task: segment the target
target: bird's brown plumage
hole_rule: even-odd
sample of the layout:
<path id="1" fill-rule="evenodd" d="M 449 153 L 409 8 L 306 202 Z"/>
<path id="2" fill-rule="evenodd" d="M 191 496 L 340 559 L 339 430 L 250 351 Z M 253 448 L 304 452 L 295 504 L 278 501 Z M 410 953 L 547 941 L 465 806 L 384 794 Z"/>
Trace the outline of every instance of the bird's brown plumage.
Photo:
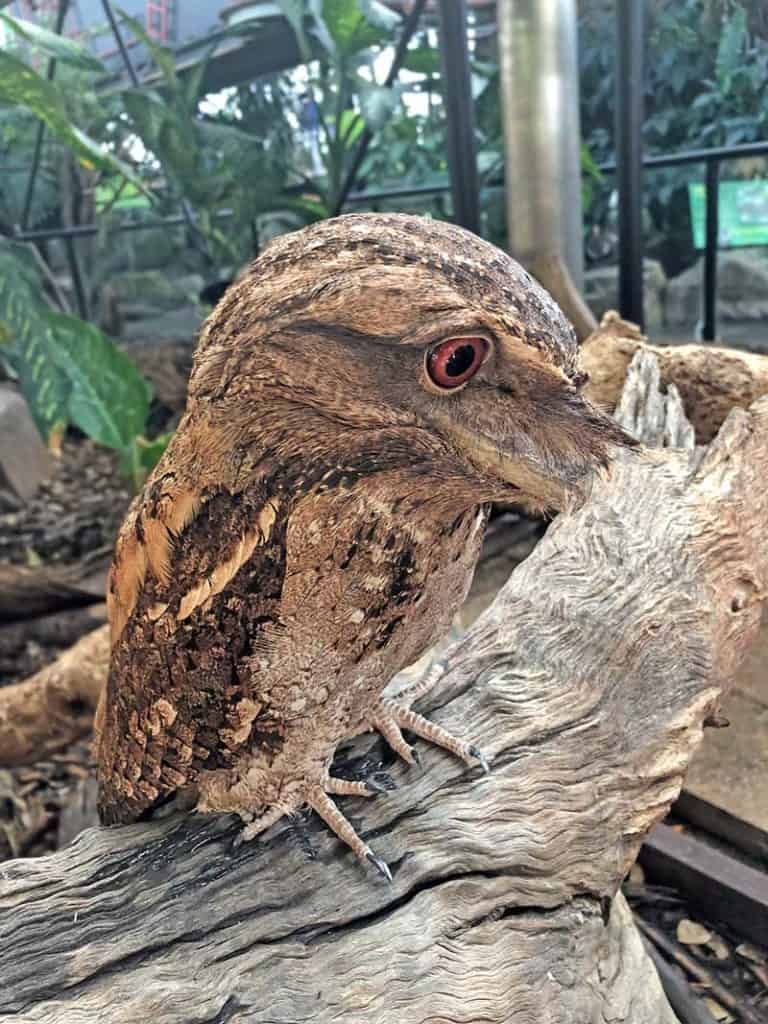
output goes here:
<path id="1" fill-rule="evenodd" d="M 100 714 L 99 767 L 101 816 L 106 823 L 131 821 L 180 788 L 192 792 L 200 810 L 236 810 L 257 831 L 307 801 L 348 839 L 322 792 L 350 792 L 327 778 L 336 744 L 367 726 L 380 727 L 397 746 L 397 723 L 422 728 L 378 700 L 388 680 L 441 636 L 466 593 L 480 548 L 487 502 L 522 499 L 542 507 L 559 505 L 626 437 L 581 397 L 574 334 L 553 302 L 512 259 L 483 241 L 451 225 L 408 216 L 363 214 L 337 218 L 276 240 L 222 300 L 202 330 L 195 357 L 187 410 L 168 449 L 130 510 L 118 540 L 108 591 L 113 648 L 108 688 Z M 425 373 L 425 352 L 448 337 L 486 338 L 489 356 L 474 377 L 454 392 L 439 393 Z"/>

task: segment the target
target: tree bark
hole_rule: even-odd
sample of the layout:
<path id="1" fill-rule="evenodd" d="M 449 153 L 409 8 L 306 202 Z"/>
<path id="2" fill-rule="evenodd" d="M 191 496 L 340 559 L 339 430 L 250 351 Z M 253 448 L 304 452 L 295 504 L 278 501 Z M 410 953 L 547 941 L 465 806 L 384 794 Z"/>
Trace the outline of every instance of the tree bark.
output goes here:
<path id="1" fill-rule="evenodd" d="M 596 481 L 584 506 L 560 515 L 529 558 L 516 569 L 492 606 L 448 653 L 446 674 L 423 705 L 436 722 L 480 744 L 493 757 L 491 774 L 479 777 L 434 747 L 422 747 L 421 769 L 394 764 L 372 736 L 359 738 L 347 751 L 348 766 L 362 774 L 384 758 L 400 788 L 375 800 L 344 800 L 344 810 L 394 870 L 392 887 L 365 871 L 317 820 L 278 824 L 261 842 L 231 849 L 238 827 L 228 817 L 184 818 L 85 832 L 68 848 L 47 858 L 0 864 L 0 1011 L 27 1022 L 236 1022 L 367 1024 L 468 1022 L 673 1024 L 674 1019 L 618 888 L 646 834 L 678 794 L 692 750 L 758 626 L 768 583 L 768 399 L 748 411 L 734 410 L 708 450 L 629 453 Z M 635 385 L 648 393 L 654 361 L 640 356 Z M 674 393 L 662 399 L 664 421 L 680 415 Z"/>

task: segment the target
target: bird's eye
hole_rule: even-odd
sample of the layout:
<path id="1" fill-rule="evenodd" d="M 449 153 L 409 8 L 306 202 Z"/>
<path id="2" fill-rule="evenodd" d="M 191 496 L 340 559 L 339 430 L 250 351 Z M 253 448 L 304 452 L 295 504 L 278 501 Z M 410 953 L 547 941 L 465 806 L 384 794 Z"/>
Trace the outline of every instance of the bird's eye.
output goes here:
<path id="1" fill-rule="evenodd" d="M 428 352 L 426 360 L 426 369 L 431 382 L 441 389 L 452 389 L 457 388 L 473 376 L 483 363 L 488 349 L 488 342 L 482 337 L 460 337 L 441 342 Z"/>

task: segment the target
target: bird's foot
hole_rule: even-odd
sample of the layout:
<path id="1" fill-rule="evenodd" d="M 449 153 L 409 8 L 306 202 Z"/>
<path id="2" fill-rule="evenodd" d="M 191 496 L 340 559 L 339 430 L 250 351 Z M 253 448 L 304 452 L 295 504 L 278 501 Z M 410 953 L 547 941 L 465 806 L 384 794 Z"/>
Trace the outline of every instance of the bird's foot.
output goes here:
<path id="1" fill-rule="evenodd" d="M 409 764 L 419 763 L 418 753 L 404 738 L 402 730 L 405 729 L 435 745 L 440 746 L 472 766 L 479 764 L 485 774 L 490 771 L 489 761 L 477 747 L 454 736 L 446 730 L 393 699 L 381 698 L 375 706 L 368 720 L 370 726 L 381 734 L 393 750 Z"/>
<path id="2" fill-rule="evenodd" d="M 338 838 L 348 845 L 357 858 L 365 865 L 370 862 L 391 884 L 392 876 L 387 863 L 377 855 L 357 834 L 354 828 L 330 798 L 329 794 L 340 795 L 372 796 L 384 790 L 371 785 L 371 781 L 352 781 L 328 777 L 324 786 L 314 786 L 309 789 L 306 796 L 307 803 L 325 822 Z"/>
<path id="3" fill-rule="evenodd" d="M 364 865 L 371 864 L 391 883 L 392 877 L 389 867 L 357 834 L 354 828 L 331 799 L 331 795 L 372 797 L 390 788 L 374 779 L 363 781 L 353 781 L 326 776 L 322 783 L 309 783 L 304 790 L 304 802 L 318 814 L 340 840 L 346 843 Z M 254 839 L 292 811 L 288 807 L 275 805 L 266 812 L 246 825 L 239 834 L 234 843 L 235 849 L 244 842 Z"/>

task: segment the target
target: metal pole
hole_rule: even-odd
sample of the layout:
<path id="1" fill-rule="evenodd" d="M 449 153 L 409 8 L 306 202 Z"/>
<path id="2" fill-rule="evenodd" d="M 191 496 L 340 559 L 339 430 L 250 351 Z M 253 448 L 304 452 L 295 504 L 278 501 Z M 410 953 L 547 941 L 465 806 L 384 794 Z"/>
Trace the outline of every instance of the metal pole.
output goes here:
<path id="1" fill-rule="evenodd" d="M 423 10 L 426 5 L 426 0 L 416 0 L 403 25 L 391 66 L 384 83 L 385 87 L 390 88 L 394 83 L 407 53 L 409 43 L 418 27 Z M 366 126 L 359 140 L 345 179 L 341 188 L 332 215 L 337 216 L 341 211 L 353 186 L 361 164 L 367 152 L 373 137 L 373 133 L 370 128 Z"/>
<path id="2" fill-rule="evenodd" d="M 704 314 L 702 332 L 702 339 L 706 341 L 715 341 L 717 327 L 716 320 L 717 292 L 717 256 L 719 233 L 719 160 L 709 160 L 706 165 L 706 235 L 704 259 Z"/>
<path id="3" fill-rule="evenodd" d="M 622 316 L 644 328 L 643 297 L 643 235 L 642 228 L 643 172 L 642 130 L 644 117 L 644 84 L 645 0 L 617 0 L 617 44 L 615 145 L 618 183 L 619 217 L 619 307 Z"/>
<path id="4" fill-rule="evenodd" d="M 471 74 L 466 30 L 467 16 L 466 0 L 440 0 L 440 43 L 443 91 L 447 117 L 448 155 L 454 221 L 471 231 L 479 234 L 480 228 L 479 179 L 477 169 L 475 120 L 471 89 Z"/>
<path id="5" fill-rule="evenodd" d="M 28 226 L 34 190 L 42 153 L 45 130 L 45 123 L 40 121 L 37 127 L 31 167 L 26 189 L 20 225 L 23 232 Z M 69 0 L 60 0 L 54 29 L 57 35 L 61 33 L 69 4 Z M 52 81 L 55 75 L 56 63 L 55 58 L 51 58 L 48 63 L 47 70 L 47 80 Z"/>
<path id="6" fill-rule="evenodd" d="M 530 269 L 546 263 L 564 263 L 577 289 L 583 286 L 583 236 L 578 92 L 577 17 L 575 0 L 497 0 L 501 89 L 505 150 L 506 207 L 510 253 Z"/>
<path id="7" fill-rule="evenodd" d="M 120 52 L 123 63 L 134 88 L 138 88 L 140 83 L 136 72 L 124 43 L 121 33 L 110 4 L 108 0 L 102 0 L 102 6 L 109 23 L 112 32 Z"/>

